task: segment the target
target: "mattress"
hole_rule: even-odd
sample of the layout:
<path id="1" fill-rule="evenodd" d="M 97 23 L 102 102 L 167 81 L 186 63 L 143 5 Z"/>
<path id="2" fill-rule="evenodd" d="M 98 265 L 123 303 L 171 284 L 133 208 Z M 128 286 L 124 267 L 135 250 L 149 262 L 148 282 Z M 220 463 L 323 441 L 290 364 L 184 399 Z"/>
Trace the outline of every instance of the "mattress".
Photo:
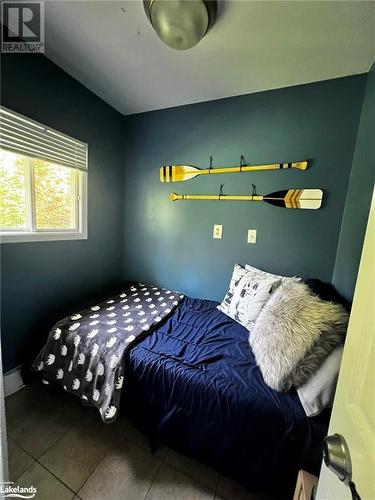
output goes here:
<path id="1" fill-rule="evenodd" d="M 205 300 L 185 298 L 170 317 L 160 326 L 137 343 L 128 351 L 125 366 L 126 381 L 124 390 L 123 409 L 136 423 L 149 432 L 151 438 L 206 463 L 225 475 L 239 482 L 252 492 L 270 492 L 286 498 L 290 497 L 298 469 L 302 467 L 314 473 L 318 472 L 321 460 L 321 443 L 327 429 L 329 415 L 325 414 L 313 419 L 307 419 L 296 393 L 284 394 L 272 390 L 265 384 L 248 343 L 248 331 L 236 322 L 218 310 L 216 302 Z"/>

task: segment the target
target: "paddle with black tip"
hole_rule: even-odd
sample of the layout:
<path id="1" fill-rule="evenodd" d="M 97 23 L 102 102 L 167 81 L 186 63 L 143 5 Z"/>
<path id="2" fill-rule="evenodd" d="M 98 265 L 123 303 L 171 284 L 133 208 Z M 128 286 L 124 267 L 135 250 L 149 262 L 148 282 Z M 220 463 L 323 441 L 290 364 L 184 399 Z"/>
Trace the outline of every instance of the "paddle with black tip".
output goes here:
<path id="1" fill-rule="evenodd" d="M 318 209 L 321 207 L 323 196 L 323 191 L 320 189 L 292 189 L 274 192 L 264 196 L 260 195 L 226 195 L 222 194 L 214 195 L 191 195 L 171 193 L 169 197 L 170 201 L 185 200 L 206 200 L 229 201 L 264 201 L 273 205 L 285 208 L 298 209 Z"/>
<path id="2" fill-rule="evenodd" d="M 177 182 L 189 180 L 199 175 L 225 174 L 230 173 L 244 172 L 289 169 L 307 170 L 308 166 L 308 161 L 300 161 L 302 162 L 268 164 L 260 165 L 245 165 L 230 167 L 224 167 L 201 169 L 188 165 L 174 165 L 162 166 L 160 169 L 160 182 Z"/>

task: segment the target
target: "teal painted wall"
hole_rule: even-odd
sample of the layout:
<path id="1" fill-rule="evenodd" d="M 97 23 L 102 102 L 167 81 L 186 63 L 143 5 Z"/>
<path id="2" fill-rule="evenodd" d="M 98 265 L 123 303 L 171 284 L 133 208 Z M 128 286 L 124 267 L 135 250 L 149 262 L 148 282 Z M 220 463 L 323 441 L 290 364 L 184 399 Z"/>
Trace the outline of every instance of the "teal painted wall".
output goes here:
<path id="1" fill-rule="evenodd" d="M 371 200 L 375 176 L 375 64 L 368 75 L 362 111 L 348 189 L 343 218 L 332 282 L 339 292 L 348 300 L 352 300 L 354 292 L 358 269 Z"/>
<path id="2" fill-rule="evenodd" d="M 19 364 L 45 336 L 52 320 L 68 308 L 74 307 L 82 300 L 120 281 L 121 277 L 123 233 L 123 138 L 121 134 L 123 116 L 110 107 L 46 58 L 36 55 L 2 55 L 2 104 L 89 144 L 88 211 L 88 240 L 1 244 L 1 269 L 2 343 L 4 370 L 8 370 Z"/>
<path id="3" fill-rule="evenodd" d="M 125 118 L 125 135 L 127 143 L 125 185 L 124 278 L 144 280 L 180 290 L 192 296 L 221 300 L 226 290 L 234 262 L 247 263 L 276 273 L 314 277 L 330 282 L 334 268 L 336 252 L 366 81 L 366 75 L 350 77 L 141 114 Z M 221 182 L 227 194 L 251 194 L 251 183 L 255 183 L 260 194 L 288 188 L 323 188 L 325 197 L 323 208 L 317 211 L 287 210 L 260 203 L 216 202 L 168 202 L 169 191 L 181 193 L 218 193 Z M 241 154 L 252 164 L 260 163 L 294 161 L 306 158 L 312 160 L 312 167 L 306 172 L 286 171 L 208 176 L 177 184 L 160 184 L 159 167 L 164 164 L 189 164 L 207 166 L 209 155 L 214 155 L 214 165 L 237 165 Z M 247 228 L 258 229 L 257 245 L 246 244 Z M 213 224 L 223 224 L 223 239 L 212 240 Z"/>

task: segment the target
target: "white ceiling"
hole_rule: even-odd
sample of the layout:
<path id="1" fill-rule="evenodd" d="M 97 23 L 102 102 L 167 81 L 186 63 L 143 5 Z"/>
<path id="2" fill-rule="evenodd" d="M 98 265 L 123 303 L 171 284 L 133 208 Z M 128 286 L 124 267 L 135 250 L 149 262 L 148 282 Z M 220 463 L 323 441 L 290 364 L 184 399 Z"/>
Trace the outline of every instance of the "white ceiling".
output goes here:
<path id="1" fill-rule="evenodd" d="M 87 0 L 73 1 L 47 0 L 46 4 L 46 55 L 79 81 L 122 113 L 129 114 L 316 81 L 367 72 L 375 58 L 375 2 L 360 1 L 256 1 L 236 0 L 219 2 L 219 17 L 213 28 L 197 46 L 187 51 L 177 51 L 169 48 L 160 41 L 147 20 L 141 0 L 125 1 L 93 1 Z"/>

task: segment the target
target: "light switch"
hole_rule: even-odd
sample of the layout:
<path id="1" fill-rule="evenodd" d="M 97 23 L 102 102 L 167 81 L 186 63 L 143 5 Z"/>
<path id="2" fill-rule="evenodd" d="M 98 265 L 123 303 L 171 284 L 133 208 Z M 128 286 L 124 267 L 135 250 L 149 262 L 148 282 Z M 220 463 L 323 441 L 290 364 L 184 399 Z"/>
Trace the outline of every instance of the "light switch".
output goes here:
<path id="1" fill-rule="evenodd" d="M 247 243 L 255 244 L 256 243 L 257 235 L 257 230 L 255 229 L 250 229 L 248 230 L 247 239 Z"/>
<path id="2" fill-rule="evenodd" d="M 223 226 L 221 225 L 214 225 L 213 232 L 213 238 L 216 239 L 220 239 L 222 238 L 222 234 Z"/>

